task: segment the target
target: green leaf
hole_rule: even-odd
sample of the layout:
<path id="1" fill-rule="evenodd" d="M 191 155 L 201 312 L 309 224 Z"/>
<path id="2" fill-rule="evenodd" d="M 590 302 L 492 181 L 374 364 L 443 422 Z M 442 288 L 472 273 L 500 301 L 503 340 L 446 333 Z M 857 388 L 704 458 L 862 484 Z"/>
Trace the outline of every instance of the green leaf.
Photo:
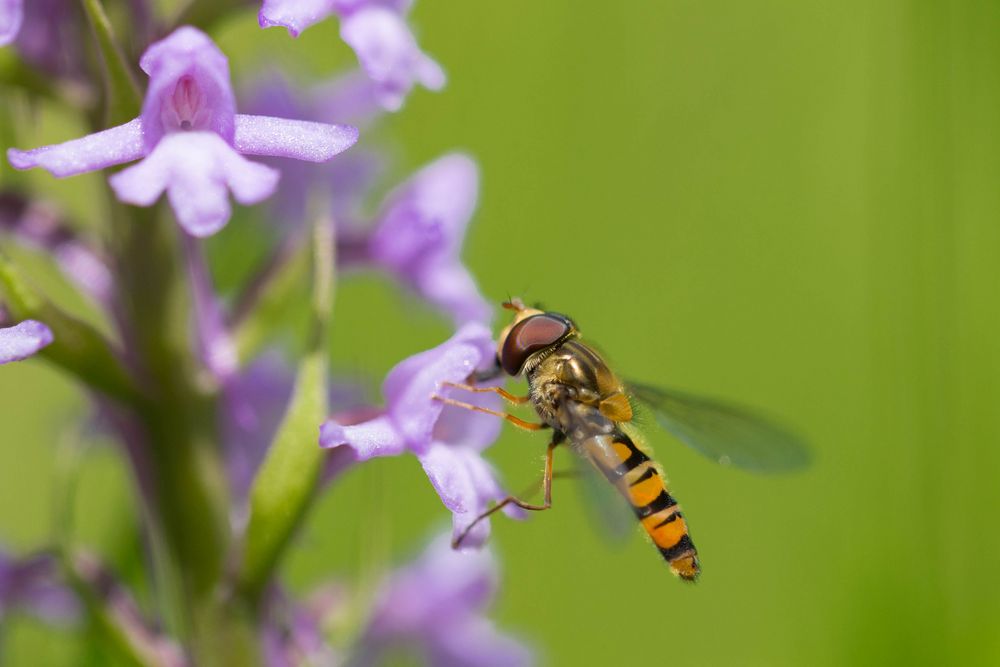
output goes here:
<path id="1" fill-rule="evenodd" d="M 140 399 L 140 394 L 111 345 L 100 333 L 87 324 L 64 312 L 35 291 L 8 257 L 0 252 L 0 293 L 12 315 L 19 320 L 34 319 L 41 321 L 53 331 L 54 342 L 41 350 L 39 355 L 74 376 L 87 386 L 127 403 L 137 403 Z"/>
<path id="2" fill-rule="evenodd" d="M 314 497 L 325 454 L 318 444 L 319 426 L 327 414 L 327 380 L 326 335 L 332 303 L 334 269 L 332 220 L 323 220 L 316 225 L 314 240 L 314 285 L 313 314 L 307 352 L 299 366 L 295 388 L 283 421 L 255 480 L 251 492 L 250 511 L 240 583 L 243 594 L 252 601 L 258 598 L 294 532 L 300 524 Z"/>
<path id="3" fill-rule="evenodd" d="M 115 37 L 113 28 L 100 0 L 82 0 L 84 10 L 96 34 L 99 47 L 105 66 L 106 81 L 108 97 L 108 112 L 110 125 L 118 125 L 137 117 L 141 108 L 142 98 L 130 65 L 125 58 L 122 50 Z"/>

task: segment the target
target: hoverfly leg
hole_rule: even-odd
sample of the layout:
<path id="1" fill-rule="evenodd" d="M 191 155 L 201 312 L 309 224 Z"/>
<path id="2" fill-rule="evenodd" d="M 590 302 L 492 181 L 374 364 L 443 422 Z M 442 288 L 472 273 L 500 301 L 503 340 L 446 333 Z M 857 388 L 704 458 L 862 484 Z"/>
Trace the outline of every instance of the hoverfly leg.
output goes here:
<path id="1" fill-rule="evenodd" d="M 472 385 L 448 382 L 443 382 L 441 385 L 476 393 L 496 393 L 509 402 L 516 405 L 521 405 L 531 401 L 531 396 L 517 396 L 499 387 L 477 387 Z"/>
<path id="2" fill-rule="evenodd" d="M 531 511 L 543 511 L 552 507 L 553 451 L 562 440 L 554 439 L 547 447 L 545 466 L 542 481 L 544 501 L 541 505 L 527 503 L 513 496 L 508 496 L 501 500 L 477 517 L 457 536 L 452 541 L 452 549 L 460 548 L 462 542 L 472 529 L 483 520 L 508 505 L 513 504 L 523 509 Z"/>
<path id="3" fill-rule="evenodd" d="M 502 418 L 514 425 L 525 430 L 533 431 L 549 428 L 549 424 L 529 422 L 509 413 L 500 412 L 474 405 L 470 403 L 455 400 L 437 395 L 431 397 L 445 404 L 491 415 Z"/>

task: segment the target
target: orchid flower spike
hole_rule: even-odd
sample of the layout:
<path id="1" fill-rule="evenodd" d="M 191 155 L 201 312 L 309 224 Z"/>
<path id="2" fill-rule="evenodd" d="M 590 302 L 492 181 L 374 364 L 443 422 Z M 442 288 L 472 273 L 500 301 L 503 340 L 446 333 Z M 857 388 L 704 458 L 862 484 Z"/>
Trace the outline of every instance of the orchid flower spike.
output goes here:
<path id="1" fill-rule="evenodd" d="M 148 48 L 139 65 L 151 77 L 140 117 L 125 124 L 61 144 L 24 151 L 9 149 L 7 158 L 18 170 L 41 166 L 57 177 L 71 176 L 141 159 L 143 161 L 109 178 L 118 199 L 139 206 L 151 206 L 165 191 L 180 225 L 192 236 L 204 237 L 218 232 L 227 222 L 231 214 L 228 192 L 242 205 L 259 203 L 274 193 L 280 173 L 274 169 L 245 159 L 243 155 L 277 156 L 324 163 L 357 142 L 357 130 L 349 126 L 236 114 L 227 58 L 207 35 L 192 27 L 182 27 Z"/>

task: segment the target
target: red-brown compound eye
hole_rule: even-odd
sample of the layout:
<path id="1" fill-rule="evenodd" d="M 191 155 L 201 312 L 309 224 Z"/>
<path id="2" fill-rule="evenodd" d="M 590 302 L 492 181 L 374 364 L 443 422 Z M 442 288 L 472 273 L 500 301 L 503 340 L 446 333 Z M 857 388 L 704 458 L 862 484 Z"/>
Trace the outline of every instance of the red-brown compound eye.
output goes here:
<path id="1" fill-rule="evenodd" d="M 503 343 L 500 353 L 500 362 L 505 372 L 515 377 L 522 369 L 525 363 L 530 356 L 557 343 L 572 331 L 572 323 L 565 317 L 552 313 L 545 313 L 528 317 L 513 326 Z"/>

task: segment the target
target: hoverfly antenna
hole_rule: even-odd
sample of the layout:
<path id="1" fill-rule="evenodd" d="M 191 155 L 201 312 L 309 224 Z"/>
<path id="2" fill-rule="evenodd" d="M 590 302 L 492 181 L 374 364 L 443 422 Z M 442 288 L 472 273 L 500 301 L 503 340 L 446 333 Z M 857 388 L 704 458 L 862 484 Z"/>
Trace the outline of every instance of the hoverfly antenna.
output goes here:
<path id="1" fill-rule="evenodd" d="M 525 309 L 525 306 L 521 299 L 516 297 L 510 297 L 509 299 L 501 304 L 504 309 L 519 312 Z"/>

